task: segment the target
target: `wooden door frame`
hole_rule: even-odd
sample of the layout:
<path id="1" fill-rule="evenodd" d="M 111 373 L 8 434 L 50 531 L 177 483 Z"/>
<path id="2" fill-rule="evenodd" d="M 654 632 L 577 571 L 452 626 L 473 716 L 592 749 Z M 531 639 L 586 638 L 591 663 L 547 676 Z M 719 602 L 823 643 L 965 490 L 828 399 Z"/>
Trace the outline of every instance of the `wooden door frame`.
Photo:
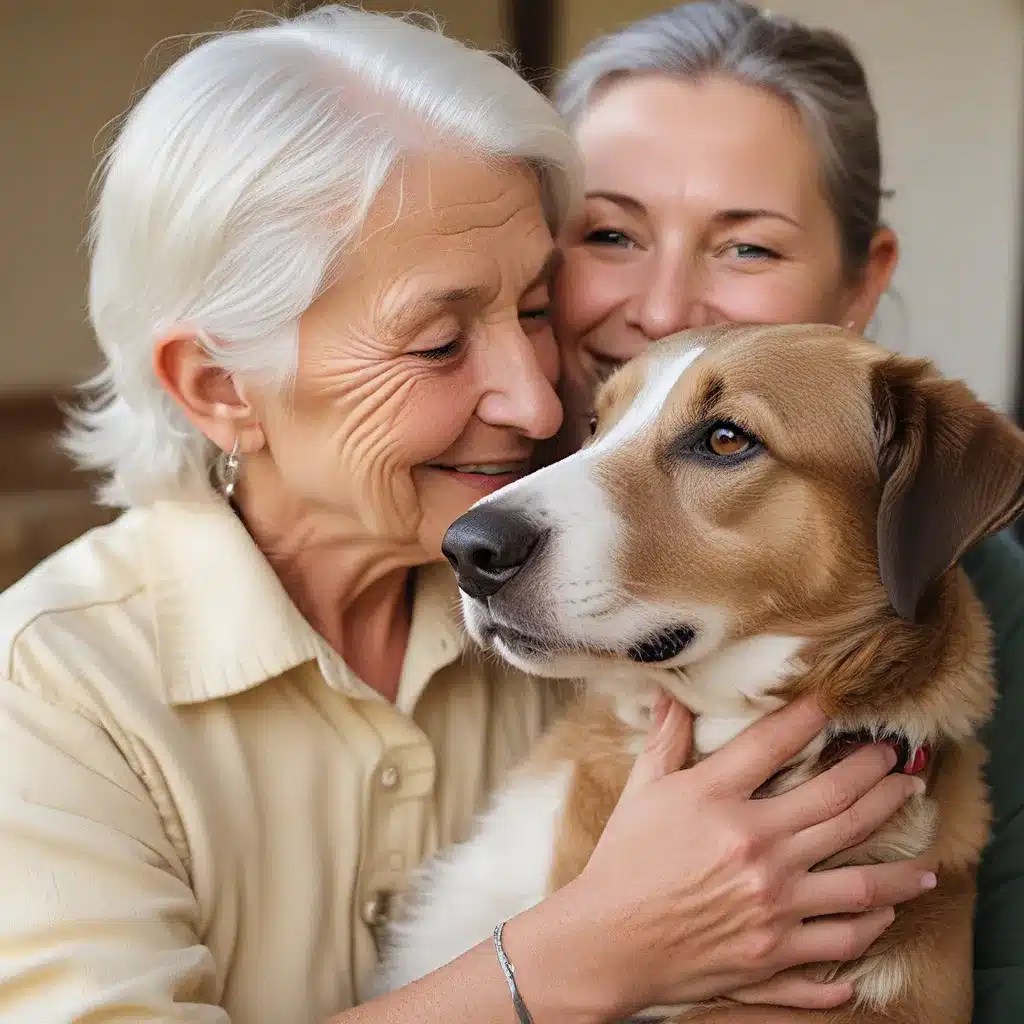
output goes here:
<path id="1" fill-rule="evenodd" d="M 1014 363 L 1016 371 L 1015 391 L 1015 417 L 1018 424 L 1024 428 L 1024 96 L 1022 96 L 1022 112 L 1020 186 L 1019 190 L 1020 220 L 1020 237 L 1017 258 L 1018 292 L 1017 325 L 1017 353 Z M 1017 536 L 1024 542 L 1024 515 L 1016 523 Z"/>
<path id="2" fill-rule="evenodd" d="M 543 92 L 548 94 L 556 67 L 558 23 L 562 13 L 560 0 L 504 0 L 509 44 L 517 56 L 520 71 L 526 79 Z"/>

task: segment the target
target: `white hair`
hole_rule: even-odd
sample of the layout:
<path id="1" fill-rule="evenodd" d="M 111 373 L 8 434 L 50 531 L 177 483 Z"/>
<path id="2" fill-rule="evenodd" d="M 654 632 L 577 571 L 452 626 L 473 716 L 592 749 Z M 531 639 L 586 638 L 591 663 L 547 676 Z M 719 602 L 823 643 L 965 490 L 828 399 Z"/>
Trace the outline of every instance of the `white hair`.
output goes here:
<path id="1" fill-rule="evenodd" d="M 177 325 L 195 331 L 214 362 L 230 373 L 283 384 L 295 369 L 299 318 L 330 282 L 382 185 L 403 154 L 433 146 L 461 147 L 485 159 L 519 161 L 536 172 L 549 224 L 557 232 L 576 199 L 580 176 L 577 151 L 558 114 L 542 95 L 497 58 L 444 36 L 438 28 L 345 6 L 328 6 L 292 19 L 216 35 L 187 53 L 159 78 L 128 115 L 105 160 L 91 227 L 90 318 L 106 362 L 103 370 L 87 384 L 96 397 L 73 415 L 65 446 L 81 465 L 104 474 L 99 499 L 123 507 L 206 487 L 217 450 L 186 418 L 158 381 L 152 362 L 154 341 Z"/>

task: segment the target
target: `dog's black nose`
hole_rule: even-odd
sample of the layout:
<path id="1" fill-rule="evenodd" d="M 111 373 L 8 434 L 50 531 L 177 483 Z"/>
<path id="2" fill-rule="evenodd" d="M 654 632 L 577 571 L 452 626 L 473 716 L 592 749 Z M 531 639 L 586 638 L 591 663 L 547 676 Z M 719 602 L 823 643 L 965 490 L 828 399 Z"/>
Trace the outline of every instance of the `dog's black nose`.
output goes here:
<path id="1" fill-rule="evenodd" d="M 470 597 L 483 599 L 494 595 L 521 570 L 544 534 L 520 513 L 504 511 L 493 505 L 483 505 L 463 515 L 448 528 L 442 543 L 442 552 L 454 569 L 460 589 Z"/>

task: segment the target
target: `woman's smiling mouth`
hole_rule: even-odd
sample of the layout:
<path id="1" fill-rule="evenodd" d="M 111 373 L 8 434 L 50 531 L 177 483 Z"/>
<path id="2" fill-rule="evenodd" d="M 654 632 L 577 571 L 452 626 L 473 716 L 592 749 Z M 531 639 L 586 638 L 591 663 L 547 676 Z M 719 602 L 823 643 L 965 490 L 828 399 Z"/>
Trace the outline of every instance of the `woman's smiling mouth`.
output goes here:
<path id="1" fill-rule="evenodd" d="M 528 472 L 530 464 L 528 459 L 507 461 L 452 464 L 430 463 L 426 468 L 442 472 L 451 478 L 477 490 L 490 493 L 510 484 L 521 478 Z"/>

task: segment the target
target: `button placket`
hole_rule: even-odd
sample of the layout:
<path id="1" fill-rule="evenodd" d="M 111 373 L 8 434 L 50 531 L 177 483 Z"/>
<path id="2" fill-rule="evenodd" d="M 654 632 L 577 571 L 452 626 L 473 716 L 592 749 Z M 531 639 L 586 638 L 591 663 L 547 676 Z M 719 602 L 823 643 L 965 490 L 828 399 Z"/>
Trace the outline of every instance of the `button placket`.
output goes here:
<path id="1" fill-rule="evenodd" d="M 418 859 L 418 846 L 423 829 L 424 818 L 433 789 L 433 755 L 428 746 L 425 751 L 419 743 L 385 750 L 372 778 L 367 811 L 364 870 L 362 874 L 360 913 L 362 921 L 370 929 L 379 950 L 382 927 L 386 925 L 394 905 L 395 894 L 404 887 L 408 870 Z"/>

